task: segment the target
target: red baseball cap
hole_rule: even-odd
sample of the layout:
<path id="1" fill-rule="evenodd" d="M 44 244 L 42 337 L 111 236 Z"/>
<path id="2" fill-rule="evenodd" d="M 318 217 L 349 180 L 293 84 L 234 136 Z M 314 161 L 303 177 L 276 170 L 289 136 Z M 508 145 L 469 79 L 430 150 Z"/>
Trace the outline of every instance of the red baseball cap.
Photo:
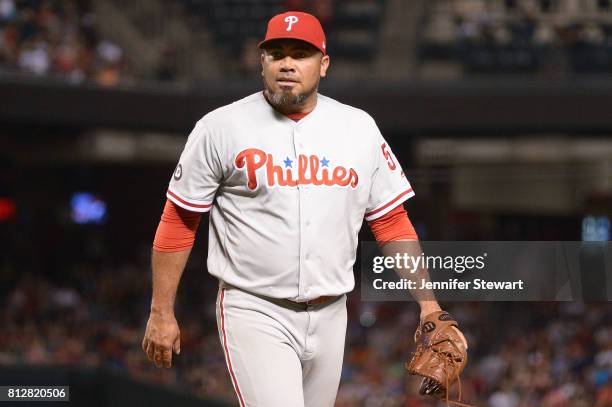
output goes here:
<path id="1" fill-rule="evenodd" d="M 263 48 L 268 41 L 279 39 L 297 39 L 308 43 L 319 49 L 325 56 L 326 52 L 326 37 L 320 22 L 315 16 L 304 12 L 290 11 L 274 16 L 269 20 L 265 39 L 258 44 L 259 48 Z"/>

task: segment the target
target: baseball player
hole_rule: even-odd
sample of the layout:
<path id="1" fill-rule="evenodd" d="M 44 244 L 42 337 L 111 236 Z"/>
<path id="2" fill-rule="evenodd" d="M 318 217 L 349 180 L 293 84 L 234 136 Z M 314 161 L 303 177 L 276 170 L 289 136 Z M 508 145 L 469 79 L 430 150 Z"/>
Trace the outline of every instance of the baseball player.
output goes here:
<path id="1" fill-rule="evenodd" d="M 151 311 L 141 347 L 158 367 L 171 367 L 172 352 L 180 354 L 180 334 L 173 307 L 177 287 L 192 246 L 202 213 L 210 212 L 208 271 L 220 280 L 216 308 L 219 336 L 230 376 L 240 406 L 286 407 L 301 406 L 318 407 L 333 406 L 339 384 L 347 323 L 346 294 L 354 288 L 353 267 L 361 224 L 365 217 L 379 242 L 418 239 L 402 204 L 415 193 L 371 116 L 364 112 L 317 93 L 320 78 L 325 77 L 330 64 L 324 32 L 317 18 L 304 12 L 286 12 L 270 19 L 265 39 L 260 43 L 264 90 L 209 113 L 197 122 L 190 135 L 168 186 L 166 203 L 155 237 L 152 258 L 153 290 Z M 419 300 L 422 316 L 441 311 L 436 301 L 429 297 Z M 436 392 L 435 383 L 424 384 L 428 392 Z"/>

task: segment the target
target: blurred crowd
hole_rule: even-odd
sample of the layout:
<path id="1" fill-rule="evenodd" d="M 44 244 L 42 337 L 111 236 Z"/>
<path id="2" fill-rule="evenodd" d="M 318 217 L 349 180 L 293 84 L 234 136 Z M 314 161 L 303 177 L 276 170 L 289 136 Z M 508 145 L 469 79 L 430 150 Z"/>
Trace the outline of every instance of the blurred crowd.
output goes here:
<path id="1" fill-rule="evenodd" d="M 460 0 L 453 2 L 436 0 L 431 3 L 425 29 L 429 34 L 425 39 L 423 56 L 428 59 L 427 43 L 432 41 L 445 50 L 446 57 L 460 62 L 468 72 L 487 73 L 539 73 L 550 75 L 565 73 L 608 73 L 612 67 L 612 2 L 605 0 L 598 1 L 554 0 L 497 0 L 493 1 L 471 0 Z"/>
<path id="2" fill-rule="evenodd" d="M 202 247 L 193 254 L 179 291 L 176 311 L 181 330 L 181 356 L 175 357 L 173 369 L 155 369 L 140 348 L 150 302 L 150 277 L 147 246 L 142 247 L 139 259 L 115 261 L 94 243 L 84 252 L 97 253 L 98 259 L 86 261 L 81 252 L 72 260 L 62 257 L 58 264 L 48 263 L 48 272 L 14 271 L 4 262 L 0 306 L 0 364 L 51 364 L 102 367 L 123 373 L 140 380 L 167 385 L 208 397 L 224 399 L 234 405 L 236 400 L 227 371 L 217 332 L 214 311 L 217 281 L 205 274 Z M 463 399 L 479 406 L 502 407 L 563 407 L 612 406 L 612 316 L 610 304 L 548 303 L 456 303 L 447 307 L 459 320 L 470 344 L 470 361 L 461 381 Z M 412 303 L 361 303 L 358 292 L 353 292 L 349 299 L 349 321 L 344 368 L 337 403 L 337 407 L 423 407 L 437 404 L 416 394 L 418 379 L 406 375 L 403 365 L 414 349 L 412 336 L 418 320 L 418 307 Z"/>
<path id="3" fill-rule="evenodd" d="M 107 37 L 108 29 L 103 31 L 92 0 L 0 0 L 0 73 L 19 73 L 58 78 L 74 83 L 90 81 L 106 86 L 149 80 L 169 81 L 200 78 L 195 56 L 203 51 L 202 46 L 209 47 L 203 55 L 225 55 L 235 63 L 222 65 L 223 75 L 253 77 L 259 73 L 259 52 L 257 45 L 264 33 L 267 19 L 273 14 L 290 9 L 308 11 L 318 16 L 327 30 L 330 53 L 335 57 L 351 59 L 367 65 L 377 55 L 379 27 L 386 22 L 384 10 L 387 2 L 380 0 L 358 0 L 343 2 L 331 0 L 269 0 L 249 1 L 186 0 L 167 3 L 168 10 L 181 9 L 165 23 L 185 26 L 191 34 L 177 43 L 174 35 L 156 39 L 166 44 L 158 56 L 147 62 L 139 60 L 139 71 L 127 62 L 126 53 L 134 59 L 133 53 L 127 53 L 118 42 L 128 42 L 125 32 L 113 34 L 114 41 Z M 425 15 L 418 22 L 418 34 L 406 48 L 418 51 L 418 57 L 423 66 L 441 60 L 466 73 L 538 74 L 548 78 L 575 73 L 585 74 L 608 73 L 612 71 L 612 2 L 608 0 L 420 0 Z M 146 28 L 148 3 L 140 1 L 126 20 L 136 31 L 144 29 L 133 21 L 142 13 Z M 141 44 L 143 48 L 152 47 L 154 41 Z M 147 39 L 146 30 L 138 34 Z M 209 38 L 210 43 L 201 42 L 201 38 Z M 151 3 L 150 9 L 160 8 Z"/>
<path id="4" fill-rule="evenodd" d="M 569 19 L 565 21 L 555 21 L 541 16 L 536 2 L 515 2 L 516 19 L 504 21 L 494 12 L 484 10 L 470 13 L 469 9 L 458 15 L 459 27 L 459 43 L 464 63 L 475 69 L 481 70 L 516 71 L 526 71 L 548 67 L 547 74 L 552 69 L 564 69 L 575 72 L 604 72 L 612 68 L 612 59 L 609 54 L 612 49 L 612 27 L 592 20 L 584 19 Z M 544 7 L 550 7 L 550 2 L 542 2 Z M 549 11 L 543 7 L 544 12 Z"/>
<path id="5" fill-rule="evenodd" d="M 126 70 L 122 48 L 114 42 L 101 36 L 96 26 L 96 18 L 89 0 L 0 0 L 0 73 L 26 73 L 39 76 L 54 77 L 74 83 L 80 83 L 86 80 L 93 81 L 104 86 L 113 86 L 119 83 Z"/>
<path id="6" fill-rule="evenodd" d="M 463 400 L 478 406 L 503 407 L 549 407 L 612 406 L 612 321 L 609 304 L 545 303 L 471 303 L 467 304 L 451 304 L 448 308 L 460 322 L 470 344 L 469 354 L 470 360 L 462 379 Z M 354 316 L 349 332 L 344 374 L 338 400 L 340 406 L 436 406 L 414 393 L 420 381 L 404 374 L 402 361 L 407 359 L 412 345 L 411 333 L 417 321 L 415 306 L 401 306 L 402 310 L 398 312 L 398 305 L 394 303 L 366 311 Z M 362 325 L 367 312 L 373 313 L 365 319 L 373 326 L 367 329 Z"/>

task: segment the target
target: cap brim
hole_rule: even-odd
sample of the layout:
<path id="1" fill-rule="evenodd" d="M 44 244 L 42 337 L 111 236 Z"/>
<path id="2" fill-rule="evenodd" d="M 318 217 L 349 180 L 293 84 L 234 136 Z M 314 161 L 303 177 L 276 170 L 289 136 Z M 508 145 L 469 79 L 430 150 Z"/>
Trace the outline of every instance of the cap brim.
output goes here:
<path id="1" fill-rule="evenodd" d="M 323 53 L 323 55 L 326 55 L 326 52 L 322 49 L 318 47 L 314 44 L 308 41 L 299 38 L 287 37 L 278 37 L 274 38 L 270 38 L 262 41 L 258 43 L 258 48 L 263 49 L 269 44 L 272 42 L 280 40 L 292 40 L 301 42 L 309 45 Z"/>

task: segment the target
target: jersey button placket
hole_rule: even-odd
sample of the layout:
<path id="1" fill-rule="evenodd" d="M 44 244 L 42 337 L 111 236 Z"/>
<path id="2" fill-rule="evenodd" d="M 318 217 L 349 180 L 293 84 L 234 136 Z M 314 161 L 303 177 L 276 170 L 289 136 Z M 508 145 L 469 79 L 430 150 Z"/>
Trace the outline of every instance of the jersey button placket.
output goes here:
<path id="1" fill-rule="evenodd" d="M 301 137 L 299 131 L 294 126 L 293 131 L 293 139 L 295 155 L 295 168 L 294 177 L 298 178 L 299 162 L 299 158 L 300 154 L 303 154 L 303 144 L 301 141 Z M 302 191 L 303 186 L 298 184 L 298 190 Z"/>
<path id="2" fill-rule="evenodd" d="M 303 185 L 298 185 L 299 215 L 298 224 L 299 222 L 299 266 L 298 289 L 298 296 L 303 300 L 308 294 L 307 283 L 304 279 L 306 266 L 305 261 L 305 235 L 304 216 L 305 218 L 304 209 L 304 194 L 305 190 Z M 295 126 L 293 129 L 293 138 L 296 161 L 296 172 L 299 168 L 299 155 L 303 153 L 303 142 L 300 133 Z M 294 177 L 298 177 L 298 172 L 294 173 Z"/>

